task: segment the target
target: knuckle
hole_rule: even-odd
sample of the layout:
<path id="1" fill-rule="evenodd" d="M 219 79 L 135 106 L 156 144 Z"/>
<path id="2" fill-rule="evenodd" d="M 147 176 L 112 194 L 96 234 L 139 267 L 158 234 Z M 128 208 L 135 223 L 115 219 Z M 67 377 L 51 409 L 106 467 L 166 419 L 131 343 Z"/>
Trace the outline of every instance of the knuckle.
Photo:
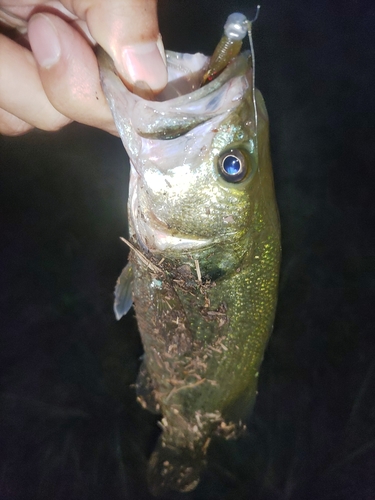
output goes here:
<path id="1" fill-rule="evenodd" d="M 22 135 L 28 132 L 34 128 L 32 125 L 24 121 L 12 114 L 0 108 L 0 134 L 8 136 L 17 136 Z"/>
<path id="2" fill-rule="evenodd" d="M 64 127 L 65 125 L 69 124 L 72 120 L 57 110 L 49 103 L 44 108 L 40 110 L 40 111 L 33 121 L 33 125 L 38 128 L 45 131 L 57 131 Z"/>

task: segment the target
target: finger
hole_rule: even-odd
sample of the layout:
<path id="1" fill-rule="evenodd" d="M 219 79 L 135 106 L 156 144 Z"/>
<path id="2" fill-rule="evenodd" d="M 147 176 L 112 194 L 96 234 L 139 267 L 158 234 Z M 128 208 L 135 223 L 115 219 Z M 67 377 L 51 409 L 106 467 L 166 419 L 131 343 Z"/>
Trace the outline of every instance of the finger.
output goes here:
<path id="1" fill-rule="evenodd" d="M 99 0 L 82 0 L 78 2 L 74 0 L 62 0 L 63 4 L 80 18 L 87 22 L 89 30 L 96 41 L 110 54 L 114 61 L 117 69 L 131 89 L 139 82 L 146 83 L 152 91 L 157 92 L 163 89 L 167 82 L 167 75 L 164 50 L 158 26 L 157 13 L 157 0 L 109 0 L 105 1 Z"/>
<path id="2" fill-rule="evenodd" d="M 0 108 L 17 117 L 23 121 L 35 127 L 45 130 L 56 130 L 67 124 L 70 120 L 55 109 L 49 101 L 42 86 L 35 61 L 30 51 L 0 34 Z"/>
<path id="3" fill-rule="evenodd" d="M 83 37 L 71 26 L 57 16 L 50 14 L 36 14 L 30 18 L 28 32 L 29 40 L 34 56 L 38 63 L 39 73 L 45 92 L 53 106 L 63 114 L 76 121 L 116 133 L 113 119 L 100 85 L 99 73 L 96 58 L 92 49 Z"/>
<path id="4" fill-rule="evenodd" d="M 0 134 L 11 136 L 16 136 L 21 135 L 29 131 L 34 127 L 15 116 L 0 108 Z"/>

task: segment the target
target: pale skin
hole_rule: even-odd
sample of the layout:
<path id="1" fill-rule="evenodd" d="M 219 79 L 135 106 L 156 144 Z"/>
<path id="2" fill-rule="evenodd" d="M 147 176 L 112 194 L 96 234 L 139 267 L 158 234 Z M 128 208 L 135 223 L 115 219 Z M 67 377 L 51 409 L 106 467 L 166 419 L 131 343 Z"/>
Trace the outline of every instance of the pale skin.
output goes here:
<path id="1" fill-rule="evenodd" d="M 0 21 L 7 26 L 14 26 L 18 23 L 9 16 L 2 15 L 1 8 L 26 20 L 25 29 L 31 50 L 0 32 L 0 135 L 20 135 L 34 128 L 50 131 L 56 131 L 74 120 L 116 134 L 115 126 L 100 85 L 99 72 L 93 46 L 99 43 L 111 56 L 121 77 L 130 89 L 147 88 L 156 93 L 166 85 L 167 79 L 164 51 L 158 27 L 156 0 L 0 0 Z"/>

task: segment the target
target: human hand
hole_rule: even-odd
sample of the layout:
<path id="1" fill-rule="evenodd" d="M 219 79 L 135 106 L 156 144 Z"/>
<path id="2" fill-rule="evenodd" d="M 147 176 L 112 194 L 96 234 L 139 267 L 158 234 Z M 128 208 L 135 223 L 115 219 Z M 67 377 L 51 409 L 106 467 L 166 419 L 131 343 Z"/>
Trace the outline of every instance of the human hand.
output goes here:
<path id="1" fill-rule="evenodd" d="M 156 94 L 167 84 L 164 50 L 158 28 L 156 0 L 31 0 L 0 0 L 0 21 L 4 18 L 8 26 L 17 26 L 16 18 L 1 13 L 1 8 L 27 21 L 27 32 L 31 50 L 0 33 L 0 133 L 7 135 L 19 135 L 35 127 L 45 130 L 56 131 L 73 120 L 117 134 L 110 111 L 100 85 L 98 65 L 92 47 L 98 42 L 113 59 L 120 75 L 131 90 L 148 87 Z"/>

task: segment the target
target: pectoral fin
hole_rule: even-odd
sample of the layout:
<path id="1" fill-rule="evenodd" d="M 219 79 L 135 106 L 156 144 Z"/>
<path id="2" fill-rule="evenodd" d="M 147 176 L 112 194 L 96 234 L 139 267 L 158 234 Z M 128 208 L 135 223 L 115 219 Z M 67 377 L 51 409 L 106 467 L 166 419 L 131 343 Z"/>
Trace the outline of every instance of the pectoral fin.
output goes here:
<path id="1" fill-rule="evenodd" d="M 122 271 L 117 281 L 115 288 L 114 312 L 117 320 L 120 320 L 122 316 L 126 315 L 132 306 L 133 301 L 132 296 L 132 287 L 133 273 L 132 266 L 129 261 Z"/>

